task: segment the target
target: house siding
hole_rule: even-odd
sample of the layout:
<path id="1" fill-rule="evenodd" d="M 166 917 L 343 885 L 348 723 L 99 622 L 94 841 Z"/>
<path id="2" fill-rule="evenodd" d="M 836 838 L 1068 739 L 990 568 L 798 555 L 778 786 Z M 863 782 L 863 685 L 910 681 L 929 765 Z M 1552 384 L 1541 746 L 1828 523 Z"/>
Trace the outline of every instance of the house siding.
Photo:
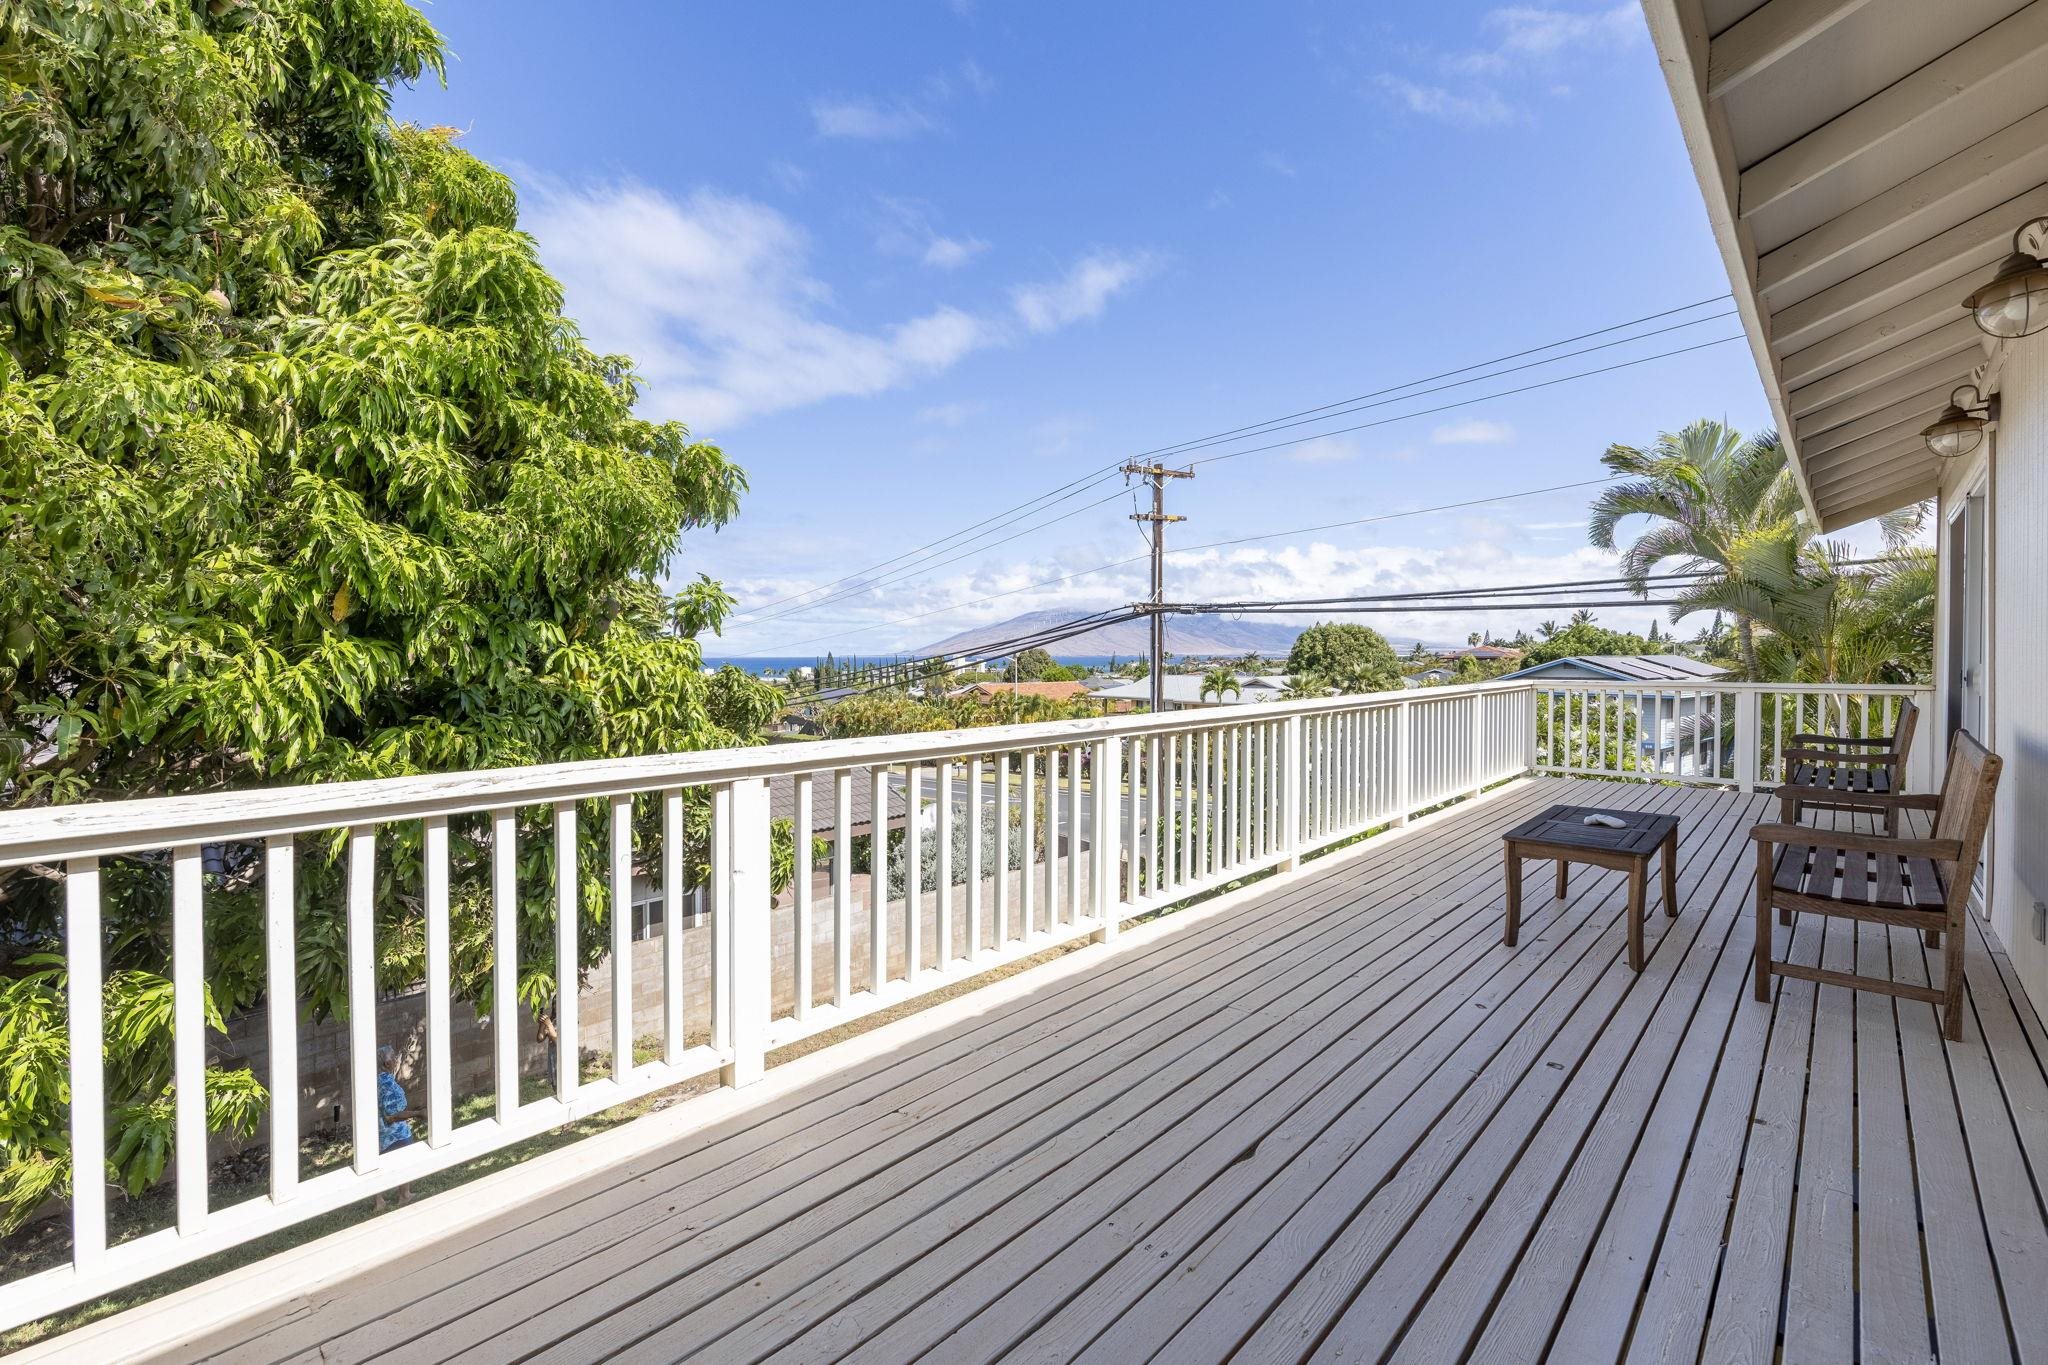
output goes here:
<path id="1" fill-rule="evenodd" d="M 2036 1007 L 2048 1012 L 2048 944 L 2036 935 L 2036 904 L 2048 902 L 2048 361 L 2048 334 L 2009 343 L 2000 374 L 2001 419 L 1986 456 L 1949 472 L 1943 486 L 1943 572 L 1947 574 L 1948 513 L 1985 470 L 1989 520 L 1988 671 L 1989 743 L 2005 760 L 1988 860 L 1988 923 L 2011 958 L 2023 986 Z M 1949 715 L 1945 637 L 1938 717 Z"/>
<path id="2" fill-rule="evenodd" d="M 2048 1012 L 2048 944 L 2036 936 L 2035 903 L 2048 901 L 2048 530 L 2048 528 L 2048 334 L 2016 342 L 2004 368 L 2002 429 L 1994 443 L 1992 619 L 1995 747 L 2008 761 L 2000 794 L 1994 857 L 1993 927 L 2010 954 L 2036 1007 Z"/>

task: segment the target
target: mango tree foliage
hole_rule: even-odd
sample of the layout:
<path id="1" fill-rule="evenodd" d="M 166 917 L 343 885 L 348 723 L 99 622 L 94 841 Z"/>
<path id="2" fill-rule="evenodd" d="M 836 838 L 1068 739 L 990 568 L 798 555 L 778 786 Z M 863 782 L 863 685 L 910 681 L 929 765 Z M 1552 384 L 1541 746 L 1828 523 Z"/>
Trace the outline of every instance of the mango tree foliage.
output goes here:
<path id="1" fill-rule="evenodd" d="M 718 626 L 731 601 L 707 579 L 671 596 L 658 584 L 687 531 L 726 523 L 746 486 L 739 470 L 680 425 L 637 418 L 631 361 L 588 348 L 518 221 L 512 185 L 440 130 L 394 125 L 387 112 L 392 85 L 441 71 L 439 35 L 402 0 L 8 0 L 0 5 L 0 808 L 579 759 L 752 742 L 776 705 L 773 691 L 732 671 L 705 678 L 694 634 Z M 65 1125 L 60 869 L 0 872 L 11 1014 L 0 1206 L 14 1217 L 69 1178 Z M 161 1173 L 168 1139 L 168 867 L 144 856 L 105 869 L 111 1173 L 134 1190 Z M 212 1020 L 262 1003 L 261 851 L 222 845 L 206 850 L 206 977 Z M 302 1007 L 319 1016 L 344 1010 L 338 838 L 300 840 L 298 974 Z M 383 986 L 417 980 L 422 898 L 418 827 L 380 830 L 377 944 Z M 520 813 L 520 996 L 544 1010 L 555 994 L 547 813 Z M 478 820 L 453 837 L 457 992 L 481 1003 L 491 991 L 486 825 Z M 582 820 L 585 967 L 608 939 L 601 808 Z M 207 1097 L 215 1126 L 246 1127 L 262 1089 L 245 1072 L 214 1074 Z M 643 837 L 658 821 L 650 801 L 634 810 Z"/>

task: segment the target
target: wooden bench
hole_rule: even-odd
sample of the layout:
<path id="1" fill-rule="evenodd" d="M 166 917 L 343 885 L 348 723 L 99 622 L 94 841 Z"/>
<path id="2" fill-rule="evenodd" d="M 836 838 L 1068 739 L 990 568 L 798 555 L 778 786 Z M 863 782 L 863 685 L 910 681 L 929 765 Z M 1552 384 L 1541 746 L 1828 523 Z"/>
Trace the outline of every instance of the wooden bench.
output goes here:
<path id="1" fill-rule="evenodd" d="M 1778 788 L 1782 821 L 1795 825 L 1806 808 L 1881 814 L 1887 834 L 1897 833 L 1897 808 L 1890 799 L 1905 791 L 1905 768 L 1917 722 L 1918 706 L 1910 700 L 1904 702 L 1892 736 L 1867 738 L 1805 734 L 1793 734 L 1782 752 L 1786 778 Z"/>
<path id="2" fill-rule="evenodd" d="M 1944 1034 L 1953 1041 L 1961 1039 L 1964 933 L 1963 920 L 2003 762 L 1966 732 L 1956 732 L 1940 794 L 1933 796 L 1892 795 L 1888 812 L 1911 807 L 1935 811 L 1933 836 L 1923 839 L 1815 828 L 1788 823 L 1760 824 L 1750 832 L 1756 848 L 1754 993 L 1759 1001 L 1769 1001 L 1769 979 L 1775 974 L 1935 1003 L 1942 1008 Z M 1775 960 L 1771 952 L 1771 909 L 1789 926 L 1799 911 L 1912 928 L 1923 933 L 1929 946 L 1944 948 L 1944 977 L 1940 989 Z"/>

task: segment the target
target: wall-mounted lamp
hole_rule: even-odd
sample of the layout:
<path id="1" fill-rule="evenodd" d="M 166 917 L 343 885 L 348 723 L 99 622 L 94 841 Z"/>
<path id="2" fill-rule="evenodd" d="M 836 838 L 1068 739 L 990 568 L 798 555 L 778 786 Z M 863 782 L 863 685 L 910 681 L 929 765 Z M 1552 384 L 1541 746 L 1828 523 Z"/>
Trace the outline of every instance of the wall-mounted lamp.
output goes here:
<path id="1" fill-rule="evenodd" d="M 1972 293 L 1966 301 L 1980 329 L 1991 336 L 2008 339 L 2031 335 L 2048 327 L 2048 262 L 2040 258 L 2048 248 L 2048 216 L 2024 222 L 2013 236 L 2013 253 L 2002 262 L 1993 280 Z M 2033 242 L 2024 248 L 2021 241 L 2033 232 Z"/>
<path id="2" fill-rule="evenodd" d="M 1969 454 L 1981 444 L 1985 427 L 1996 417 L 1996 395 L 1986 401 L 1975 384 L 1963 384 L 1952 392 L 1950 402 L 1934 423 L 1921 433 L 1930 451 L 1942 459 L 1953 459 Z M 1965 405 L 1959 397 L 1965 391 L 1972 393 L 1972 400 Z"/>

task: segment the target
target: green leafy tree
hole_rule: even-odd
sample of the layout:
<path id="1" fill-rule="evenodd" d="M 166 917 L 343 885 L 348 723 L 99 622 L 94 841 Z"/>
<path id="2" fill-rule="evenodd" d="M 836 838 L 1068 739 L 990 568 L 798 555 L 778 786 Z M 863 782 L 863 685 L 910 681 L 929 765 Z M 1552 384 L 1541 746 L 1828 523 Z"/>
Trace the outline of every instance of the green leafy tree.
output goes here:
<path id="1" fill-rule="evenodd" d="M 1011 672 L 1014 679 L 1022 681 L 1037 681 L 1062 680 L 1065 671 L 1048 651 L 1042 648 L 1031 648 L 1020 652 L 1013 661 Z"/>
<path id="2" fill-rule="evenodd" d="M 717 628 L 732 602 L 706 578 L 669 594 L 658 584 L 688 531 L 729 521 L 745 485 L 738 469 L 679 425 L 638 419 L 631 362 L 586 347 L 518 220 L 510 181 L 460 149 L 450 131 L 394 125 L 386 112 L 391 85 L 441 71 L 441 40 L 402 0 L 213 2 L 20 0 L 0 10 L 0 707 L 0 807 L 613 756 L 752 742 L 775 708 L 774 691 L 732 669 L 704 678 L 696 634 Z M 168 867 L 147 857 L 112 864 L 104 875 L 112 1175 L 133 1189 L 162 1171 L 167 1109 Z M 17 1004 L 10 1046 L 62 1070 L 59 878 L 53 868 L 0 874 Z M 207 1010 L 215 1021 L 262 1000 L 259 859 L 231 848 L 207 871 Z M 18 1070 L 9 1079 L 0 1198 L 13 1218 L 70 1180 L 57 1087 Z M 299 997 L 315 1016 L 345 1010 L 337 840 L 306 840 L 298 874 Z M 391 989 L 417 979 L 423 918 L 417 829 L 392 831 L 378 878 L 380 982 Z M 453 838 L 456 993 L 489 999 L 488 829 Z M 555 991 L 546 831 L 521 828 L 520 999 L 545 1010 Z M 606 943 L 600 811 L 585 822 L 585 968 Z M 258 1087 L 215 1075 L 207 1099 L 215 1127 L 243 1125 Z"/>
<path id="3" fill-rule="evenodd" d="M 1802 538 L 1800 500 L 1778 436 L 1770 431 L 1751 439 L 1718 422 L 1701 419 L 1675 433 L 1663 432 L 1648 450 L 1616 443 L 1602 456 L 1602 463 L 1626 480 L 1603 489 L 1594 502 L 1589 529 L 1590 542 L 1603 549 L 1622 549 L 1621 572 L 1632 588 L 1644 593 L 1653 574 L 1667 569 L 1708 575 L 1694 590 L 1700 608 L 1713 599 L 1733 614 L 1745 668 L 1751 678 L 1759 676 L 1755 636 L 1760 604 L 1743 571 L 1765 547 L 1795 547 Z M 1648 521 L 1648 528 L 1625 546 L 1619 546 L 1620 526 L 1638 516 Z"/>
<path id="4" fill-rule="evenodd" d="M 1651 654 L 1667 652 L 1665 645 L 1640 635 L 1603 628 L 1590 619 L 1582 621 L 1575 618 L 1570 624 L 1533 644 L 1515 665 L 1518 670 L 1564 658 L 1584 655 Z"/>
<path id="5" fill-rule="evenodd" d="M 1400 660 L 1382 634 L 1368 627 L 1352 623 L 1321 623 L 1304 630 L 1296 639 L 1286 661 L 1286 671 L 1298 680 L 1308 674 L 1346 695 L 1392 690 L 1401 686 Z"/>
<path id="6" fill-rule="evenodd" d="M 948 728 L 948 714 L 942 707 L 898 693 L 884 691 L 846 698 L 826 709 L 818 720 L 831 738 L 851 738 L 918 733 Z"/>

